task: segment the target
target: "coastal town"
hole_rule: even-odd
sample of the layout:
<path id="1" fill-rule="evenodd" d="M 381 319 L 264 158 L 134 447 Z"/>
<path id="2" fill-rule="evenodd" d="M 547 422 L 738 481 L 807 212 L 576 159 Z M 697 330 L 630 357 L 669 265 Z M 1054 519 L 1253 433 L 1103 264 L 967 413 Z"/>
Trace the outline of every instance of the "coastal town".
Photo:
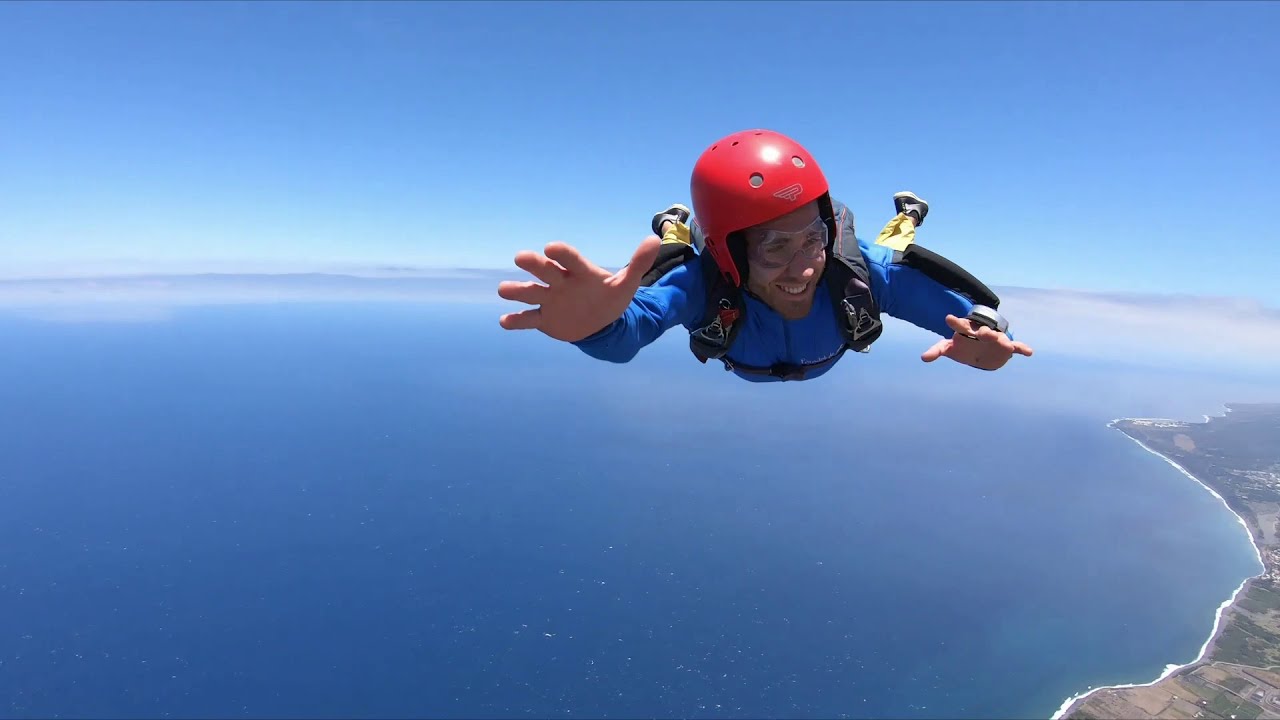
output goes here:
<path id="1" fill-rule="evenodd" d="M 1216 493 L 1245 524 L 1265 568 L 1263 573 L 1246 581 L 1223 611 L 1200 659 L 1147 686 L 1098 689 L 1074 701 L 1056 717 L 1065 720 L 1143 720 L 1150 718 L 1227 720 L 1280 719 L 1280 539 L 1276 536 L 1280 517 L 1280 404 L 1231 404 L 1226 415 L 1195 423 L 1148 419 L 1121 419 L 1111 425 L 1172 463 Z"/>

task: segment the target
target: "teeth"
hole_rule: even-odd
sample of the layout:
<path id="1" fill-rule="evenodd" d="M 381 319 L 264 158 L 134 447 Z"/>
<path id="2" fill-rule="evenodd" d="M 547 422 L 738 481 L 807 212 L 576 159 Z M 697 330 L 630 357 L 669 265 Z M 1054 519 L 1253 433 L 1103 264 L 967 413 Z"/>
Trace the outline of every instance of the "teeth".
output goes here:
<path id="1" fill-rule="evenodd" d="M 796 295 L 803 293 L 805 289 L 805 285 L 791 286 L 779 285 L 780 289 L 789 294 Z"/>

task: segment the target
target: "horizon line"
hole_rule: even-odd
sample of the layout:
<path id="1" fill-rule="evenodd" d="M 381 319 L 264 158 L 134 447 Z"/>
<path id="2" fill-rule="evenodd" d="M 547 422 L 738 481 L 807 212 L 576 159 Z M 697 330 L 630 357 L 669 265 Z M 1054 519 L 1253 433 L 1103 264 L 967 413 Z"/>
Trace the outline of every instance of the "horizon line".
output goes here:
<path id="1" fill-rule="evenodd" d="M 490 280 L 531 280 L 531 276 L 516 267 L 469 266 L 369 265 L 361 271 L 356 269 L 274 270 L 217 270 L 179 271 L 143 270 L 53 275 L 9 276 L 0 275 L 0 286 L 34 285 L 64 283 L 161 280 L 206 279 L 266 280 L 308 278 L 383 282 L 387 281 Z M 1042 286 L 991 284 L 991 289 L 1019 293 L 1043 293 L 1063 295 L 1102 296 L 1112 298 L 1161 298 L 1206 299 L 1253 302 L 1264 308 L 1280 310 L 1280 306 L 1272 306 L 1259 297 L 1247 295 L 1218 295 L 1181 292 L 1161 292 L 1108 289 L 1093 289 L 1064 286 Z M 612 273 L 622 268 L 601 266 Z"/>

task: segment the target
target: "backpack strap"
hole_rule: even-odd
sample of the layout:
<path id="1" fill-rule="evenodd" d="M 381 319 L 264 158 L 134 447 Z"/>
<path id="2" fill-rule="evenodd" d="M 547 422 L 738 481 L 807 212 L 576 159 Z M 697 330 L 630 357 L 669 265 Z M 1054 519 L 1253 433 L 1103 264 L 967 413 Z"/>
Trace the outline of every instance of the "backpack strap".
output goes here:
<path id="1" fill-rule="evenodd" d="M 841 254 L 834 254 L 829 258 L 824 277 L 837 324 L 844 339 L 846 348 L 865 353 L 869 351 L 870 347 L 882 334 L 883 326 L 878 305 L 869 285 L 869 276 L 865 261 L 860 252 L 856 258 Z"/>
<path id="2" fill-rule="evenodd" d="M 671 271 L 695 257 L 696 253 L 692 246 L 682 243 L 663 243 L 660 247 L 658 254 L 651 269 L 642 277 L 641 286 L 651 286 Z"/>
<path id="3" fill-rule="evenodd" d="M 731 286 L 713 263 L 704 262 L 703 269 L 707 292 L 702 325 L 690 333 L 690 349 L 701 362 L 716 358 L 723 363 L 726 370 L 758 375 L 768 375 L 784 380 L 802 380 L 810 372 L 834 363 L 848 350 L 866 353 L 883 331 L 878 305 L 870 288 L 866 265 L 859 252 L 856 258 L 834 253 L 829 260 L 823 278 L 845 343 L 835 355 L 819 362 L 801 365 L 778 363 L 768 367 L 749 366 L 731 361 L 727 354 L 737 336 L 745 310 L 740 289 Z"/>
<path id="4" fill-rule="evenodd" d="M 865 353 L 869 351 L 870 345 L 880 337 L 883 329 L 879 307 L 871 290 L 869 269 L 856 239 L 853 213 L 842 203 L 832 208 L 835 221 L 835 238 L 824 274 L 836 321 L 845 340 L 846 348 Z"/>
<path id="5" fill-rule="evenodd" d="M 727 354 L 736 338 L 745 310 L 741 289 L 732 286 L 713 262 L 703 261 L 703 278 L 707 292 L 702 325 L 690 334 L 690 350 L 704 364 L 710 359 L 720 359 L 726 370 L 756 375 L 768 375 L 784 380 L 803 380 L 808 373 L 836 362 L 850 349 L 865 353 L 880 336 L 883 330 L 879 307 L 871 290 L 869 270 L 856 241 L 852 213 L 843 205 L 833 213 L 837 230 L 823 277 L 841 334 L 846 343 L 832 357 L 805 365 L 778 363 L 768 367 L 742 365 L 728 359 Z M 852 252 L 845 252 L 845 240 L 852 240 Z"/>
<path id="6" fill-rule="evenodd" d="M 702 325 L 690 333 L 690 349 L 700 362 L 706 363 L 710 359 L 720 360 L 726 371 L 737 371 L 745 374 L 774 376 L 782 380 L 802 380 L 810 366 L 802 367 L 781 363 L 768 367 L 760 367 L 740 364 L 726 357 L 736 338 L 745 314 L 745 306 L 741 289 L 733 286 L 719 270 L 718 266 L 708 258 L 703 264 L 704 281 L 707 292 Z M 834 362 L 837 356 L 822 363 Z"/>
<path id="7" fill-rule="evenodd" d="M 952 261 L 913 242 L 903 251 L 895 251 L 891 262 L 916 269 L 940 284 L 964 296 L 975 304 L 987 306 L 998 309 L 1000 301 L 999 297 L 987 286 L 967 271 Z"/>
<path id="8" fill-rule="evenodd" d="M 725 356 L 736 338 L 745 309 L 740 288 L 734 287 L 720 271 L 718 265 L 707 255 L 701 265 L 706 294 L 701 326 L 690 332 L 690 350 L 700 362 L 705 363 L 710 359 L 718 359 L 725 363 L 727 371 L 733 368 Z"/>

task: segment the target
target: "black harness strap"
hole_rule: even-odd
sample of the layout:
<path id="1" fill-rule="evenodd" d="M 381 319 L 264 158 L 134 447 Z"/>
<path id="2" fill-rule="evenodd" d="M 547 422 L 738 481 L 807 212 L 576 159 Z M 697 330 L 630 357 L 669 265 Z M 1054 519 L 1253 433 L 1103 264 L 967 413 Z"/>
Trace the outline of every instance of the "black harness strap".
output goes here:
<path id="1" fill-rule="evenodd" d="M 971 302 L 998 309 L 1000 300 L 994 292 L 970 273 L 955 263 L 937 253 L 913 243 L 903 251 L 894 251 L 893 263 L 917 269 L 932 279 L 950 289 L 968 298 Z"/>
<path id="2" fill-rule="evenodd" d="M 864 262 L 855 263 L 845 255 L 837 254 L 830 259 L 824 277 L 840 331 L 846 342 L 846 348 L 865 353 L 869 351 L 870 347 L 880 336 L 883 330 L 879 309 L 869 285 L 869 276 Z"/>
<path id="3" fill-rule="evenodd" d="M 727 371 L 734 371 L 751 375 L 764 375 L 776 377 L 784 381 L 796 381 L 805 379 L 812 372 L 818 369 L 829 367 L 839 360 L 849 348 L 846 346 L 841 348 L 832 356 L 824 360 L 812 363 L 801 364 L 777 363 L 769 367 L 764 367 L 745 365 L 734 362 L 726 358 L 721 358 Z"/>
<path id="4" fill-rule="evenodd" d="M 702 270 L 706 294 L 702 326 L 690 333 L 690 349 L 700 362 L 705 363 L 710 359 L 719 359 L 728 364 L 724 357 L 734 341 L 740 328 L 739 321 L 744 311 L 740 289 L 732 286 L 722 274 L 717 265 L 709 256 L 703 259 Z"/>
<path id="5" fill-rule="evenodd" d="M 651 269 L 642 277 L 641 286 L 651 286 L 668 273 L 696 256 L 695 250 L 689 245 L 681 243 L 663 243 L 660 247 L 658 254 Z"/>
<path id="6" fill-rule="evenodd" d="M 811 371 L 832 365 L 849 349 L 866 353 L 883 330 L 879 308 L 870 289 L 870 277 L 865 261 L 855 242 L 853 255 L 843 253 L 843 239 L 854 237 L 851 214 L 842 206 L 838 214 L 832 212 L 834 232 L 823 277 L 835 314 L 835 319 L 845 343 L 834 356 L 814 363 L 800 364 L 778 363 L 770 367 L 759 367 L 739 364 L 726 357 L 737 335 L 745 309 L 742 299 L 742 290 L 731 285 L 714 262 L 707 258 L 702 265 L 707 293 L 703 325 L 690 333 L 690 350 L 703 363 L 710 359 L 720 359 L 727 370 L 756 375 L 767 375 L 786 380 L 803 380 Z"/>

